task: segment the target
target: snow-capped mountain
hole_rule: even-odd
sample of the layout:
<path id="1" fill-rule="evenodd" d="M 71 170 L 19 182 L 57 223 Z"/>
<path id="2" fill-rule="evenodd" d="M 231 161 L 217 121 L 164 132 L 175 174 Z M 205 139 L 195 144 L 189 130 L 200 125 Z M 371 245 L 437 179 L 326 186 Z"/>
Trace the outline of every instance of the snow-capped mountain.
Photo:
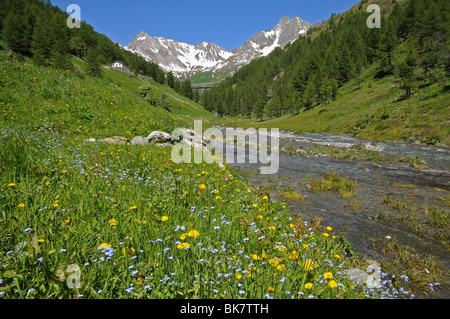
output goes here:
<path id="1" fill-rule="evenodd" d="M 291 19 L 286 16 L 281 19 L 280 23 L 275 26 L 272 30 L 259 32 L 239 48 L 228 51 L 213 43 L 204 42 L 194 45 L 160 37 L 151 37 L 143 31 L 134 38 L 126 48 L 128 50 L 139 54 L 148 60 L 156 63 L 166 72 L 173 72 L 176 76 L 184 78 L 200 72 L 213 71 L 224 71 L 230 73 L 235 71 L 255 58 L 268 55 L 277 47 L 283 47 L 287 44 L 294 41 L 301 35 L 305 34 L 307 30 L 311 27 L 310 23 L 304 21 L 298 17 Z"/>

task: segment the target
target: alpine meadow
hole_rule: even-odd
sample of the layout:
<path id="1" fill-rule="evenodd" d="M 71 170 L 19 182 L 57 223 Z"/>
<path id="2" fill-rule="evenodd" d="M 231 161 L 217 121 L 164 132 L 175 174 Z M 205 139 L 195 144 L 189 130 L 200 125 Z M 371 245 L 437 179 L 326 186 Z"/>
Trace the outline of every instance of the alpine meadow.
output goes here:
<path id="1" fill-rule="evenodd" d="M 298 11 L 292 18 L 280 16 L 272 30 L 258 32 L 240 47 L 229 51 L 213 43 L 202 42 L 195 45 L 155 36 L 142 21 L 141 32 L 126 47 L 95 30 L 88 20 L 76 21 L 67 9 L 48 0 L 1 0 L 0 5 L 0 299 L 165 299 L 169 300 L 364 299 L 446 299 L 450 297 L 450 182 L 450 2 L 446 0 L 363 0 L 324 21 L 303 22 Z M 206 130 L 233 128 L 244 135 L 229 139 L 238 149 L 252 147 L 252 131 L 261 133 L 264 128 L 280 131 L 280 147 L 272 142 L 265 150 L 279 157 L 279 172 L 263 176 L 252 163 L 190 161 L 179 164 L 172 156 L 176 145 L 186 142 L 183 155 L 191 158 L 190 149 L 204 154 L 223 140 L 206 135 Z M 203 132 L 195 131 L 195 121 L 203 121 Z M 126 2 L 119 2 L 128 10 L 140 10 Z M 260 153 L 264 147 L 260 142 L 254 151 Z"/>

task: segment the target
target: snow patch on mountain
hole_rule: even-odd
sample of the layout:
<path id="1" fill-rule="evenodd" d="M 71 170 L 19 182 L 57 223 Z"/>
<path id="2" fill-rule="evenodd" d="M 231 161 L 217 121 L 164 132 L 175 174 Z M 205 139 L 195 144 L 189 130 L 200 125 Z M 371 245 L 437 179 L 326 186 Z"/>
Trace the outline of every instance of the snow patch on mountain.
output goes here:
<path id="1" fill-rule="evenodd" d="M 241 47 L 230 51 L 228 51 L 213 43 L 202 42 L 195 45 L 164 38 L 165 37 L 151 37 L 143 31 L 134 38 L 129 45 L 125 48 L 144 57 L 146 60 L 156 62 L 165 72 L 171 72 L 180 77 L 188 77 L 196 73 L 210 71 L 223 71 L 231 73 L 235 71 L 255 58 L 266 56 L 272 52 L 275 48 L 284 46 L 297 40 L 299 36 L 304 35 L 312 25 L 298 17 L 291 19 L 288 17 L 283 17 L 279 23 L 271 31 L 261 31 L 254 36 Z"/>

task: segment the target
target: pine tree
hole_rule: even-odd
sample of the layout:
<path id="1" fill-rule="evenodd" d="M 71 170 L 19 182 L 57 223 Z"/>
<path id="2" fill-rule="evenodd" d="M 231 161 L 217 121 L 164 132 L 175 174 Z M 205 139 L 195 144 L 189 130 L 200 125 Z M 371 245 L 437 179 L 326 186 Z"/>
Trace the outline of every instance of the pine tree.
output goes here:
<path id="1" fill-rule="evenodd" d="M 33 31 L 33 34 L 31 48 L 33 54 L 33 58 L 36 64 L 41 65 L 48 65 L 48 60 L 50 56 L 50 32 L 48 27 L 48 23 L 45 18 L 43 12 L 37 13 L 36 25 Z"/>
<path id="2" fill-rule="evenodd" d="M 6 43 L 10 49 L 16 52 L 21 53 L 25 53 L 29 52 L 30 45 L 28 40 L 27 27 L 23 18 L 20 13 L 15 11 L 11 11 L 7 16 L 3 23 L 2 38 Z"/>
<path id="3" fill-rule="evenodd" d="M 264 109 L 266 105 L 266 103 L 265 99 L 261 98 L 259 98 L 253 109 L 253 117 L 261 121 L 263 117 L 264 113 Z"/>
<path id="4" fill-rule="evenodd" d="M 169 87 L 174 88 L 175 84 L 175 77 L 172 72 L 168 72 L 170 73 L 167 73 L 167 83 Z"/>
<path id="5" fill-rule="evenodd" d="M 86 71 L 89 76 L 96 77 L 100 77 L 104 74 L 103 73 L 100 62 L 98 60 L 96 52 L 94 48 L 92 47 L 91 46 L 88 50 L 86 58 Z"/>

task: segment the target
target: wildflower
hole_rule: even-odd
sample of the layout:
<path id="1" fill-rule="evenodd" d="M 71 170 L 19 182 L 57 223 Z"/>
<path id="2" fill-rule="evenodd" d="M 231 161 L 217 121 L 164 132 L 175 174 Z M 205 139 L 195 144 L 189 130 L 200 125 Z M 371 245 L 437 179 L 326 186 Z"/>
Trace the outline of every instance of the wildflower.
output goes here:
<path id="1" fill-rule="evenodd" d="M 340 259 L 340 255 L 336 254 L 334 256 L 335 258 Z"/>
<path id="2" fill-rule="evenodd" d="M 43 243 L 46 241 L 43 239 L 38 239 L 38 243 Z"/>
<path id="3" fill-rule="evenodd" d="M 116 229 L 117 224 L 118 224 L 117 220 L 116 220 L 113 218 L 109 220 L 110 226 L 114 229 Z"/>
<path id="4" fill-rule="evenodd" d="M 290 260 L 291 259 L 297 259 L 299 257 L 299 253 L 295 250 L 291 252 L 290 252 L 288 256 Z"/>
<path id="5" fill-rule="evenodd" d="M 160 219 L 164 222 L 168 220 L 168 216 L 164 216 Z"/>
<path id="6" fill-rule="evenodd" d="M 333 277 L 332 273 L 330 272 L 326 272 L 324 275 L 324 279 L 332 279 Z"/>
<path id="7" fill-rule="evenodd" d="M 15 183 L 11 183 L 6 186 L 8 187 L 13 187 L 17 185 Z"/>
<path id="8" fill-rule="evenodd" d="M 328 282 L 328 286 L 332 288 L 336 288 L 337 286 L 337 285 L 336 281 L 332 280 Z"/>
<path id="9" fill-rule="evenodd" d="M 268 288 L 269 292 L 274 292 L 275 288 L 270 286 Z"/>
<path id="10" fill-rule="evenodd" d="M 70 224 L 70 219 L 66 219 L 65 222 L 67 225 Z"/>
<path id="11" fill-rule="evenodd" d="M 188 234 L 189 237 L 197 238 L 199 236 L 199 232 L 196 230 L 191 230 Z"/>
<path id="12" fill-rule="evenodd" d="M 238 271 L 235 276 L 237 280 L 239 280 L 243 277 L 242 276 Z"/>
<path id="13" fill-rule="evenodd" d="M 205 184 L 201 184 L 198 186 L 199 190 L 203 191 L 206 190 L 206 185 Z"/>
<path id="14" fill-rule="evenodd" d="M 129 210 L 133 210 L 137 209 L 137 206 L 133 206 L 129 208 Z"/>
<path id="15" fill-rule="evenodd" d="M 178 250 L 179 249 L 182 250 L 186 250 L 190 248 L 190 244 L 185 242 L 183 243 L 181 243 L 176 246 Z"/>
<path id="16" fill-rule="evenodd" d="M 23 203 L 21 203 L 17 205 L 18 208 L 22 208 L 26 205 Z"/>
<path id="17" fill-rule="evenodd" d="M 310 283 L 306 283 L 304 286 L 305 289 L 308 290 L 312 289 L 313 288 L 313 284 L 309 282 Z"/>
<path id="18" fill-rule="evenodd" d="M 103 243 L 99 245 L 98 248 L 103 248 L 101 249 L 110 248 L 113 247 L 111 245 L 106 243 Z"/>
<path id="19" fill-rule="evenodd" d="M 323 233 L 323 236 L 328 237 L 329 237 L 329 234 L 327 233 Z"/>
<path id="20" fill-rule="evenodd" d="M 258 255 L 254 254 L 252 254 L 251 257 L 253 260 L 259 260 L 260 258 Z"/>
<path id="21" fill-rule="evenodd" d="M 310 260 L 308 260 L 304 262 L 304 269 L 310 271 L 314 268 L 315 264 Z"/>
<path id="22" fill-rule="evenodd" d="M 32 228 L 26 228 L 23 232 L 23 233 L 27 233 L 32 231 Z"/>
<path id="23" fill-rule="evenodd" d="M 188 234 L 187 233 L 183 233 L 180 237 L 181 240 L 185 240 L 185 238 L 186 238 Z"/>

